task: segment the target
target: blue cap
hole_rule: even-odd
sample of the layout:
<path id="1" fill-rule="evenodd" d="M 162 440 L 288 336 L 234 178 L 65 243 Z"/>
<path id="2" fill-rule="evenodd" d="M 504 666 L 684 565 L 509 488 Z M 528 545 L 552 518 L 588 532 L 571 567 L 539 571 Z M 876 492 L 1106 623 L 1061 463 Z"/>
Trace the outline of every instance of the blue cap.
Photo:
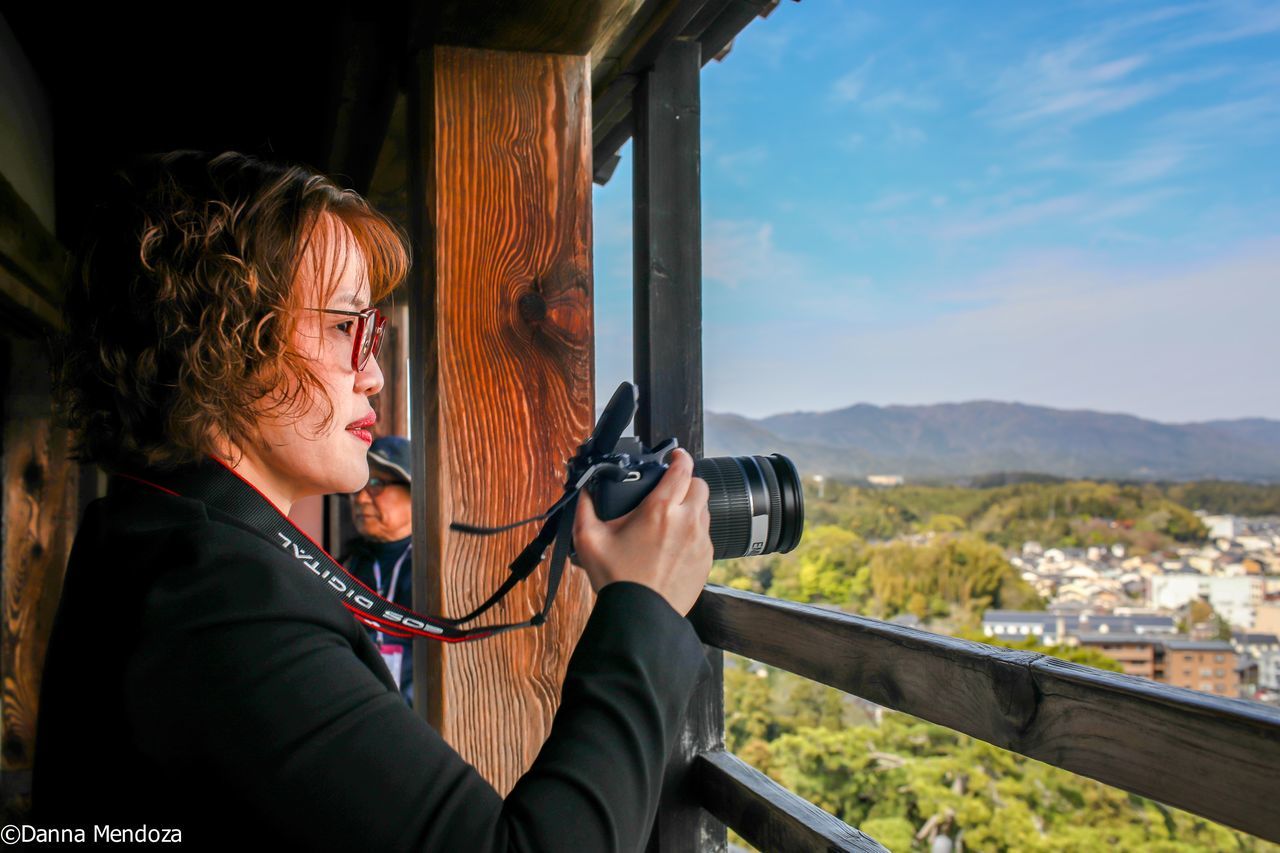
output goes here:
<path id="1" fill-rule="evenodd" d="M 368 458 L 371 464 L 375 464 L 395 472 L 407 482 L 411 482 L 412 459 L 409 439 L 399 436 L 382 436 L 373 441 L 368 452 Z"/>

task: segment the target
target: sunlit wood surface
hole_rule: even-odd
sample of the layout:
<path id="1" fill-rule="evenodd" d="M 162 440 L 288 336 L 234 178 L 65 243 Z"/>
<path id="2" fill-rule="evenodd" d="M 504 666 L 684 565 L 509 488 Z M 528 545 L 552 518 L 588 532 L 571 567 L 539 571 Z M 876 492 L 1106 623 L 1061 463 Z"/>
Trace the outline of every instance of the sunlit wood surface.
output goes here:
<path id="1" fill-rule="evenodd" d="M 411 74 L 408 117 L 415 151 L 421 209 L 410 212 L 423 258 L 411 286 L 421 288 L 413 313 L 414 333 L 411 375 L 415 442 L 423 483 L 415 510 L 415 552 L 422 555 L 418 601 L 430 611 L 459 617 L 483 602 L 508 574 L 508 564 L 538 529 L 535 524 L 485 538 L 450 533 L 451 520 L 494 526 L 538 513 L 560 496 L 565 462 L 588 433 L 593 421 L 593 334 L 591 254 L 590 104 L 586 57 L 505 53 L 466 48 L 440 48 L 423 56 Z M 426 640 L 427 719 L 504 795 L 531 764 L 551 727 L 567 662 L 591 608 L 593 593 L 581 570 L 569 567 L 548 624 L 454 646 Z M 530 579 L 477 621 L 484 624 L 525 620 L 542 605 L 550 555 Z"/>

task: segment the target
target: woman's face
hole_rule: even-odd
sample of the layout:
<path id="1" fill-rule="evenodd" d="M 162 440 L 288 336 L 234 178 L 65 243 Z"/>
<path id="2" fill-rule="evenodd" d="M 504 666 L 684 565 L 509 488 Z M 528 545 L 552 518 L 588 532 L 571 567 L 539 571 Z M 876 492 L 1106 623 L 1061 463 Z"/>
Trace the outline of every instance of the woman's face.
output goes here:
<path id="1" fill-rule="evenodd" d="M 259 422 L 260 441 L 245 450 L 245 459 L 234 469 L 270 498 L 286 515 L 296 500 L 305 496 L 353 492 L 365 485 L 369 478 L 368 443 L 347 427 L 373 411 L 368 397 L 379 392 L 385 382 L 375 357 L 370 356 L 363 371 L 352 370 L 352 351 L 358 318 L 303 309 L 295 331 L 294 344 L 313 361 L 314 372 L 323 383 L 335 410 L 329 428 L 320 432 L 326 410 L 323 401 L 316 401 L 305 417 L 297 418 L 298 408 L 282 408 L 275 413 L 265 412 Z M 369 306 L 370 292 L 365 262 L 356 243 L 340 220 L 326 214 L 332 271 L 342 270 L 339 283 L 328 305 L 320 304 L 323 268 L 317 269 L 318 243 L 311 243 L 300 267 L 297 285 L 303 289 L 303 307 L 359 311 Z M 277 397 L 261 402 L 264 411 Z"/>

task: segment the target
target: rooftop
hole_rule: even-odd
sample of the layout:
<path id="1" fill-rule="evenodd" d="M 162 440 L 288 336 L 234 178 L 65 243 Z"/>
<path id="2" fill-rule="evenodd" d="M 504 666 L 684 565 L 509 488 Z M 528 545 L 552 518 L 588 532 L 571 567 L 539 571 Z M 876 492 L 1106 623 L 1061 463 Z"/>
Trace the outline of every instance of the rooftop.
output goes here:
<path id="1" fill-rule="evenodd" d="M 1233 647 L 1226 641 L 1175 640 L 1174 640 L 1164 640 L 1163 643 L 1167 649 L 1179 651 L 1201 651 L 1234 652 Z"/>

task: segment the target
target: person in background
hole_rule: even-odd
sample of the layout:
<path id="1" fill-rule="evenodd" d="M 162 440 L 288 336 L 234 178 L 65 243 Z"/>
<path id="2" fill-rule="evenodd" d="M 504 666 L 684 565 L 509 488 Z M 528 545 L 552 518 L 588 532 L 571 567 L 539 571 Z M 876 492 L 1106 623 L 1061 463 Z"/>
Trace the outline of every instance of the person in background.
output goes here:
<path id="1" fill-rule="evenodd" d="M 339 562 L 362 582 L 389 601 L 412 610 L 412 540 L 411 455 L 409 440 L 400 436 L 384 436 L 373 441 L 368 452 L 370 478 L 366 485 L 351 496 L 351 512 L 357 535 L 348 544 Z M 413 707 L 412 638 L 391 636 L 366 626 L 369 635 L 379 649 L 406 702 Z"/>

